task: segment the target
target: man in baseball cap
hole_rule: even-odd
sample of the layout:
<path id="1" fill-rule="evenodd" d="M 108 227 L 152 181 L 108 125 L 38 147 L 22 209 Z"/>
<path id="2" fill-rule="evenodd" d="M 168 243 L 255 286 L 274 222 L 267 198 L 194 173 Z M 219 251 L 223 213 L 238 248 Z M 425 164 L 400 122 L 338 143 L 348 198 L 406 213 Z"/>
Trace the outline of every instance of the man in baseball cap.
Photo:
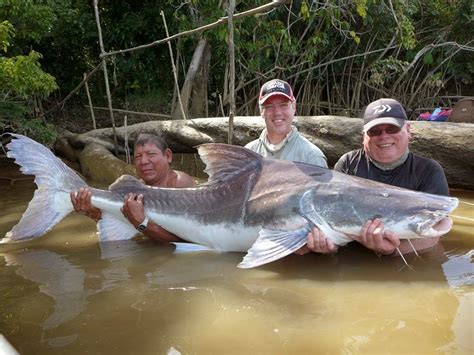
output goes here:
<path id="1" fill-rule="evenodd" d="M 292 125 L 296 110 L 295 98 L 291 86 L 285 81 L 278 79 L 273 79 L 263 84 L 260 90 L 258 101 L 261 115 L 265 122 L 266 127 L 262 132 L 259 138 L 247 144 L 246 148 L 250 149 L 260 154 L 265 157 L 306 163 L 320 166 L 327 167 L 326 158 L 322 151 L 299 133 L 295 126 Z"/>
<path id="2" fill-rule="evenodd" d="M 409 149 L 409 142 L 411 137 L 410 128 L 404 108 L 398 101 L 390 98 L 382 98 L 369 104 L 364 111 L 363 116 L 364 121 L 363 132 L 363 148 L 345 153 L 335 165 L 334 170 L 348 174 L 408 189 L 428 193 L 449 196 L 448 184 L 443 169 L 437 161 L 413 154 Z M 410 243 L 406 240 L 401 241 L 395 233 L 384 230 L 384 224 L 380 217 L 366 222 L 361 228 L 360 234 L 354 237 L 359 243 L 381 255 L 396 255 L 429 248 L 437 244 L 439 238 L 426 238 L 414 240 Z M 337 247 L 327 239 L 321 231 L 315 230 L 309 235 L 306 249 L 321 253 L 329 253 L 337 251 Z"/>

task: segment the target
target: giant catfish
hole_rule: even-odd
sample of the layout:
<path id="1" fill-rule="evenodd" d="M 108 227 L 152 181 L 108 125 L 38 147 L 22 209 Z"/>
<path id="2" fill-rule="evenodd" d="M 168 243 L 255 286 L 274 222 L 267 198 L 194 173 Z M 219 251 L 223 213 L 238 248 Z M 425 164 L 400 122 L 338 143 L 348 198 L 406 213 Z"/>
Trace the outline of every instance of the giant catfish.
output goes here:
<path id="1" fill-rule="evenodd" d="M 222 251 L 248 252 L 238 267 L 250 268 L 276 260 L 294 252 L 306 244 L 307 234 L 313 226 L 319 227 L 334 244 L 344 245 L 353 240 L 366 220 L 381 216 L 387 229 L 396 233 L 403 239 L 434 237 L 446 234 L 452 226 L 452 220 L 446 215 L 457 207 L 458 199 L 412 191 L 344 174 L 316 166 L 288 161 L 266 159 L 246 148 L 223 144 L 203 144 L 198 147 L 199 154 L 206 165 L 206 172 L 209 176 L 208 182 L 193 188 L 160 188 L 147 186 L 132 176 L 122 176 L 106 190 L 92 189 L 92 204 L 102 210 L 102 218 L 97 225 L 100 242 L 129 239 L 136 235 L 137 231 L 120 212 L 125 195 L 130 192 L 143 194 L 145 211 L 149 219 L 183 239 Z M 7 156 L 14 159 L 23 173 L 33 175 L 38 187 L 19 223 L 8 232 L 2 242 L 23 241 L 43 235 L 74 209 L 68 193 L 89 185 L 44 146 L 22 135 L 10 134 L 14 137 L 9 144 Z"/>

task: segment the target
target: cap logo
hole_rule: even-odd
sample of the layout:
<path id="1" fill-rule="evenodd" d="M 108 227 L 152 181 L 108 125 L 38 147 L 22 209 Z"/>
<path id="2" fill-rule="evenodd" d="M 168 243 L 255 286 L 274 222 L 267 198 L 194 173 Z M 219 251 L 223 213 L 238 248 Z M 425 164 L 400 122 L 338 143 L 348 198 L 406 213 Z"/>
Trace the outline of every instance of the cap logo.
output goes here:
<path id="1" fill-rule="evenodd" d="M 279 90 L 286 91 L 285 86 L 283 82 L 274 80 L 270 85 L 268 85 L 267 90 L 268 92 L 281 91 Z"/>
<path id="2" fill-rule="evenodd" d="M 391 107 L 390 105 L 386 105 L 382 104 L 383 105 L 377 105 L 374 109 L 373 111 L 374 115 L 380 114 L 386 112 L 390 112 L 392 108 Z"/>

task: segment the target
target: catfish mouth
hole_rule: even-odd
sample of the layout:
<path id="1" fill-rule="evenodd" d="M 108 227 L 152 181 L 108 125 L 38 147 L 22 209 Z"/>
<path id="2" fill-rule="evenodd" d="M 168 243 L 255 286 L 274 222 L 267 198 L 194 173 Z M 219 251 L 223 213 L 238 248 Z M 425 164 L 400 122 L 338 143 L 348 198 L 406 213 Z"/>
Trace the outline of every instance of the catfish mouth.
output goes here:
<path id="1" fill-rule="evenodd" d="M 418 226 L 419 234 L 424 237 L 439 237 L 447 233 L 451 230 L 453 223 L 452 219 L 445 215 L 439 217 L 433 221 L 428 222 L 429 224 L 425 223 Z"/>
<path id="2" fill-rule="evenodd" d="M 425 222 L 419 223 L 417 229 L 417 233 L 423 237 L 439 237 L 446 234 L 451 230 L 453 223 L 452 219 L 447 215 L 452 211 L 457 208 L 459 201 L 457 198 L 448 197 L 447 200 L 440 209 L 426 213 L 425 211 L 425 216 L 428 218 Z"/>
<path id="3" fill-rule="evenodd" d="M 451 229 L 453 224 L 453 220 L 450 217 L 446 216 L 445 216 L 435 224 L 432 228 L 433 230 L 437 232 L 441 235 L 448 233 Z"/>

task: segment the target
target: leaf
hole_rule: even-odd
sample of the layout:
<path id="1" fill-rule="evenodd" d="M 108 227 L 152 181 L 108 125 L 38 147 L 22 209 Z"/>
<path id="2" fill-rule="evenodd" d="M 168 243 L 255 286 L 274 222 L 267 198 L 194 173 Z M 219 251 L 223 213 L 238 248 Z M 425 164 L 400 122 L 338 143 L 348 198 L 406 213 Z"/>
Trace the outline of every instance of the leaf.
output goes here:
<path id="1" fill-rule="evenodd" d="M 431 52 L 426 53 L 423 57 L 423 62 L 425 65 L 429 65 L 433 64 L 433 56 Z"/>
<path id="2" fill-rule="evenodd" d="M 308 20 L 310 16 L 309 11 L 308 5 L 306 1 L 303 1 L 301 4 L 301 6 L 299 14 L 304 20 Z"/>

